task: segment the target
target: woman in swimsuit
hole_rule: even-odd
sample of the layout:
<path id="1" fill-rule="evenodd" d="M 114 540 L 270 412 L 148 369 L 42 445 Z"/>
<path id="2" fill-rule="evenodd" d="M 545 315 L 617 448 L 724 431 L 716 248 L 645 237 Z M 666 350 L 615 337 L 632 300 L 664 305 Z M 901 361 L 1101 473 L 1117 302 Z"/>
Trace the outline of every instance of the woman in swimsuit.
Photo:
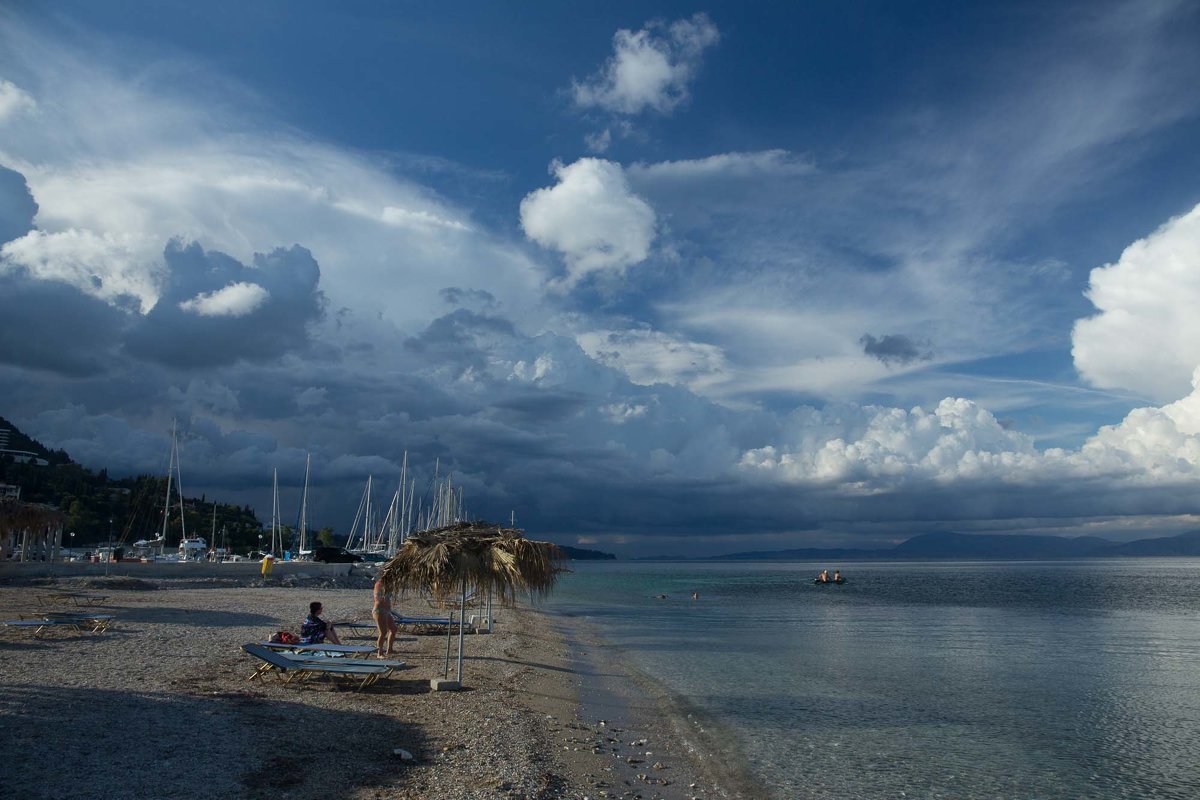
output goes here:
<path id="1" fill-rule="evenodd" d="M 378 628 L 377 647 L 377 656 L 383 658 L 393 654 L 393 647 L 397 626 L 392 614 L 390 596 L 384 592 L 381 580 L 377 580 L 374 585 L 373 592 L 373 606 L 372 615 Z"/>

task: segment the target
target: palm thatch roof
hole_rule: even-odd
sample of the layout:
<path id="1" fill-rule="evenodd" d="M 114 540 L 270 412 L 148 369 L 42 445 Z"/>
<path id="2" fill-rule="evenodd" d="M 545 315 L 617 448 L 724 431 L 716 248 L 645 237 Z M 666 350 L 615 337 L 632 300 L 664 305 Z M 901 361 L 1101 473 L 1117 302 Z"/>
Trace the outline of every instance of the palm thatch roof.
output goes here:
<path id="1" fill-rule="evenodd" d="M 0 530 L 5 531 L 34 530 L 65 525 L 66 515 L 58 509 L 50 506 L 19 501 L 13 498 L 0 498 Z"/>
<path id="2" fill-rule="evenodd" d="M 504 604 L 513 604 L 518 593 L 544 595 L 552 588 L 562 568 L 564 552 L 554 543 L 526 540 L 521 531 L 486 522 L 469 522 L 411 534 L 392 559 L 381 568 L 380 575 L 384 590 L 389 593 L 426 592 L 435 597 L 447 597 L 464 589 L 482 594 L 489 591 Z"/>

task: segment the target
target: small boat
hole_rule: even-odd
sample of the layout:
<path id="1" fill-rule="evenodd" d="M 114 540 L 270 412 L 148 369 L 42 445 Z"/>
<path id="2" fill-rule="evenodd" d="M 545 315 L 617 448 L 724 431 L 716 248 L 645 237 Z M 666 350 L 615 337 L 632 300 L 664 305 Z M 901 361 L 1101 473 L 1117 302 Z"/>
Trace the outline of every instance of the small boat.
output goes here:
<path id="1" fill-rule="evenodd" d="M 827 581 L 823 581 L 818 578 L 813 580 L 813 583 L 817 585 L 841 585 L 846 583 L 846 578 L 840 578 L 835 580 L 831 579 Z"/>

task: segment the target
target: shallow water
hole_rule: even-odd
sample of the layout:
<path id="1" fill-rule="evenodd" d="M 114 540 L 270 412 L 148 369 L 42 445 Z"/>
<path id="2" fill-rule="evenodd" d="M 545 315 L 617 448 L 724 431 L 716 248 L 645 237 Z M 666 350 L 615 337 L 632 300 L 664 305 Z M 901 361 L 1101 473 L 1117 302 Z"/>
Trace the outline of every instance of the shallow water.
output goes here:
<path id="1" fill-rule="evenodd" d="M 1200 798 L 1200 561 L 1186 559 L 1032 563 L 871 563 L 842 565 L 738 563 L 574 563 L 547 604 L 547 611 L 588 618 L 638 668 L 721 723 L 736 737 L 741 760 L 780 797 L 921 798 Z M 849 582 L 843 586 L 814 586 L 810 580 L 822 566 L 842 566 Z"/>

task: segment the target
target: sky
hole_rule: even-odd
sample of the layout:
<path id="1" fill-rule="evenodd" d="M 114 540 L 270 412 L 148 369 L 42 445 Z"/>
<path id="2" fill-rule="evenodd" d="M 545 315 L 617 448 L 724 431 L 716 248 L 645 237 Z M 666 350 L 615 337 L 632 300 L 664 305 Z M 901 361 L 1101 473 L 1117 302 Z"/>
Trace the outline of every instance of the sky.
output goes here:
<path id="1" fill-rule="evenodd" d="M 271 474 L 278 469 L 284 517 L 292 516 L 311 452 L 310 524 L 348 531 L 369 475 L 386 504 L 406 453 L 421 488 L 449 473 L 474 517 L 515 521 L 529 536 L 631 556 L 813 547 L 882 547 L 928 531 L 1097 535 L 1119 541 L 1200 528 L 1200 7 L 1188 2 L 841 3 L 292 3 L 65 2 L 0 6 L 0 414 L 47 445 L 115 475 L 165 472 L 173 419 L 179 423 L 184 491 L 271 511 Z"/>

